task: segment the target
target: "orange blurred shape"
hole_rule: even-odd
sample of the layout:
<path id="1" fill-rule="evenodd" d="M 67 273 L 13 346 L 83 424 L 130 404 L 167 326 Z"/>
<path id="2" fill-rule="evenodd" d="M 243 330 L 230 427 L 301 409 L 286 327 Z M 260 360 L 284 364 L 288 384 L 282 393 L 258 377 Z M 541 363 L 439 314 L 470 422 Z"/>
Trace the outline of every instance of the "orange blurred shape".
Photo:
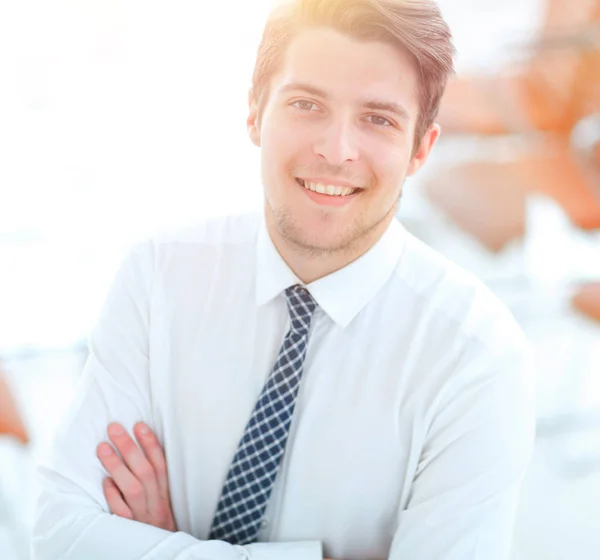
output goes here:
<path id="1" fill-rule="evenodd" d="M 8 435 L 17 438 L 21 443 L 26 444 L 29 442 L 29 437 L 23 423 L 15 400 L 12 394 L 6 379 L 0 370 L 0 435 Z"/>
<path id="2" fill-rule="evenodd" d="M 572 297 L 572 303 L 575 309 L 587 316 L 600 322 L 600 282 L 595 282 L 584 284 L 578 288 Z"/>

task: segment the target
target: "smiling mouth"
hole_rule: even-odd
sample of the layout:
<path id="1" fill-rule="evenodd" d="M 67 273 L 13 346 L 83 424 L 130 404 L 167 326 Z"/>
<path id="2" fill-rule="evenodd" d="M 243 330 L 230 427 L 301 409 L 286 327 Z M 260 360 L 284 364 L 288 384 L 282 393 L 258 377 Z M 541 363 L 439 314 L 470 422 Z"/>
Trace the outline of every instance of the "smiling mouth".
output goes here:
<path id="1" fill-rule="evenodd" d="M 354 188 L 323 184 L 324 183 L 316 183 L 305 181 L 299 178 L 296 178 L 296 182 L 301 186 L 306 189 L 319 194 L 335 197 L 344 197 L 353 195 L 363 190 L 360 188 Z"/>

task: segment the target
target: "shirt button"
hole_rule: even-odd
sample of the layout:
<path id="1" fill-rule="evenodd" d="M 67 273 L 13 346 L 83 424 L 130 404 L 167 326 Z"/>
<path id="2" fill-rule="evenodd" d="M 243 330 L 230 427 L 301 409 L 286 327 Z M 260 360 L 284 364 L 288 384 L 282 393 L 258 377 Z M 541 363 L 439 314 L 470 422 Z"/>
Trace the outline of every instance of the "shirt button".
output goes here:
<path id="1" fill-rule="evenodd" d="M 263 529 L 267 527 L 269 523 L 267 519 L 265 518 L 263 518 L 260 525 Z"/>

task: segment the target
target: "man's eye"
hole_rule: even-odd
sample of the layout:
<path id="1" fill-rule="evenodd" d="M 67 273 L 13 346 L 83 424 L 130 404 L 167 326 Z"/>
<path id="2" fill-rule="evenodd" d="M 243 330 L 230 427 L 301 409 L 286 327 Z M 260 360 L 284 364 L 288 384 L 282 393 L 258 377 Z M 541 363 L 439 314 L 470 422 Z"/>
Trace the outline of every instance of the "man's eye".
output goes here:
<path id="1" fill-rule="evenodd" d="M 392 126 L 392 125 L 391 121 L 381 116 L 375 115 L 370 115 L 367 119 L 372 119 L 371 122 L 376 125 L 379 126 Z"/>
<path id="2" fill-rule="evenodd" d="M 315 103 L 305 100 L 301 100 L 294 102 L 293 105 L 302 110 L 306 111 L 310 111 L 312 106 L 315 106 Z"/>

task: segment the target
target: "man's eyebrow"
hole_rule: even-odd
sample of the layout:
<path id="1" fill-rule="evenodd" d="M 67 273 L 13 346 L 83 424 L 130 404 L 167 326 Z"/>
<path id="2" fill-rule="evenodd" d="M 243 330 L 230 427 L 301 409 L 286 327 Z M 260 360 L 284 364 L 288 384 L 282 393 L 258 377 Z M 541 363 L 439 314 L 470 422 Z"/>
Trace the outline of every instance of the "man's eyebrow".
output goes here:
<path id="1" fill-rule="evenodd" d="M 362 99 L 362 106 L 366 108 L 378 111 L 382 111 L 394 114 L 402 119 L 407 121 L 410 120 L 410 116 L 407 110 L 401 105 L 399 103 L 387 101 L 383 101 L 372 99 Z"/>
<path id="2" fill-rule="evenodd" d="M 362 107 L 373 110 L 379 111 L 383 111 L 394 114 L 404 120 L 410 120 L 410 116 L 407 110 L 401 105 L 395 102 L 378 100 L 369 98 L 360 99 Z M 294 91 L 302 91 L 324 99 L 329 99 L 330 96 L 323 90 L 310 84 L 301 82 L 291 82 L 279 88 L 279 93 L 286 93 Z"/>
<path id="3" fill-rule="evenodd" d="M 303 91 L 328 100 L 329 96 L 324 90 L 306 83 L 298 82 L 291 82 L 281 87 L 279 90 L 280 93 L 285 93 L 293 91 Z"/>

